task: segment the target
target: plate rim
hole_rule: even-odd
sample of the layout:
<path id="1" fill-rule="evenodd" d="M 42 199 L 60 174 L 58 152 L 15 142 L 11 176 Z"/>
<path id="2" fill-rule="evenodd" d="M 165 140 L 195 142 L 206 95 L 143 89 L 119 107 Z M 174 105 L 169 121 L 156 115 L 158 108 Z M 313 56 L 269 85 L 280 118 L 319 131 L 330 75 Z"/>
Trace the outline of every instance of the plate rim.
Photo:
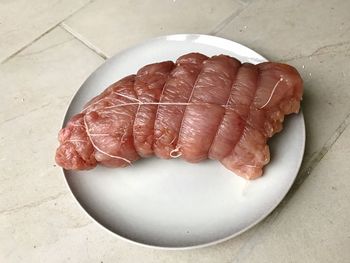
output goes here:
<path id="1" fill-rule="evenodd" d="M 286 187 L 286 191 L 271 208 L 264 213 L 254 222 L 242 229 L 228 236 L 212 241 L 196 245 L 184 246 L 167 246 L 153 245 L 127 238 L 113 231 L 98 221 L 86 210 L 77 197 L 67 179 L 67 170 L 61 167 L 64 177 L 64 181 L 75 201 L 78 205 L 90 219 L 93 222 L 105 231 L 106 231 L 120 239 L 128 242 L 129 243 L 143 247 L 161 250 L 180 251 L 203 248 L 216 245 L 222 243 L 240 235 L 257 225 L 272 213 L 280 204 L 288 194 L 297 177 L 300 170 L 305 152 L 306 138 L 306 131 L 305 120 L 302 109 L 301 107 L 298 114 L 301 122 L 302 133 L 300 135 L 302 142 L 301 147 L 302 145 L 301 153 L 294 170 L 294 177 Z M 241 47 L 252 52 L 261 57 L 265 62 L 270 61 L 254 50 L 244 45 L 229 39 L 221 37 L 206 34 L 188 33 L 189 34 L 183 33 L 179 34 L 171 34 L 152 37 L 123 49 L 108 58 L 100 65 L 86 78 L 75 92 L 66 108 L 61 128 L 64 128 L 65 124 L 67 123 L 71 105 L 81 89 L 89 80 L 96 73 L 107 63 L 116 57 L 133 49 L 154 41 L 165 40 L 170 37 L 184 38 L 193 37 L 203 37 L 224 43 Z"/>

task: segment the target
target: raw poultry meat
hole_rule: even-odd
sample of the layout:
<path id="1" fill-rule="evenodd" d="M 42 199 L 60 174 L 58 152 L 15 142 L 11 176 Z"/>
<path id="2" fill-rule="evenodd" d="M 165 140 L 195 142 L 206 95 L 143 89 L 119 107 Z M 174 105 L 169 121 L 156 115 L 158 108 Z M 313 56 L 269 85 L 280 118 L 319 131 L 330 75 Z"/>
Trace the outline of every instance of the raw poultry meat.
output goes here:
<path id="1" fill-rule="evenodd" d="M 193 86 L 202 68 L 204 61 L 209 58 L 201 54 L 191 53 L 178 58 L 176 63 L 177 65 L 170 75 L 169 78 L 164 86 L 163 92 L 160 99 L 160 104 L 158 107 L 154 129 L 154 140 L 153 144 L 155 155 L 165 159 L 171 158 L 172 151 L 175 150 L 178 139 L 179 132 L 183 118 L 183 115 L 192 92 Z"/>
<path id="2" fill-rule="evenodd" d="M 176 151 L 181 148 L 182 158 L 190 162 L 197 162 L 208 158 L 208 153 L 216 134 L 221 120 L 225 112 L 225 106 L 227 103 L 232 85 L 235 78 L 236 72 L 240 65 L 240 61 L 227 56 L 222 55 L 215 56 L 205 61 L 201 71 L 192 90 L 192 93 L 189 100 L 190 105 L 186 107 L 181 127 L 179 131 L 179 140 Z"/>
<path id="3" fill-rule="evenodd" d="M 208 158 L 220 161 L 226 168 L 247 179 L 254 179 L 262 175 L 263 167 L 271 160 L 267 140 L 282 129 L 282 125 L 285 115 L 298 112 L 303 91 L 302 79 L 296 69 L 286 64 L 267 62 L 256 65 L 245 63 L 241 64 L 237 59 L 223 55 L 208 57 L 199 53 L 189 53 L 178 58 L 175 63 L 168 61 L 147 65 L 140 69 L 137 74 L 128 76 L 113 84 L 99 95 L 88 102 L 82 112 L 74 116 L 59 133 L 60 145 L 56 152 L 56 162 L 65 169 L 92 169 L 98 164 L 110 167 L 124 167 L 141 158 L 154 155 L 166 159 L 180 157 L 189 162 L 198 162 Z"/>
<path id="4" fill-rule="evenodd" d="M 134 87 L 139 101 L 146 103 L 155 103 L 159 102 L 163 89 L 165 83 L 170 73 L 174 66 L 174 63 L 170 61 L 158 63 L 145 66 L 138 71 L 136 78 Z M 148 104 L 150 105 L 140 105 L 135 120 L 133 130 L 134 142 L 136 149 L 140 156 L 145 157 L 153 155 L 153 149 L 152 147 L 154 139 L 153 133 L 158 105 Z"/>

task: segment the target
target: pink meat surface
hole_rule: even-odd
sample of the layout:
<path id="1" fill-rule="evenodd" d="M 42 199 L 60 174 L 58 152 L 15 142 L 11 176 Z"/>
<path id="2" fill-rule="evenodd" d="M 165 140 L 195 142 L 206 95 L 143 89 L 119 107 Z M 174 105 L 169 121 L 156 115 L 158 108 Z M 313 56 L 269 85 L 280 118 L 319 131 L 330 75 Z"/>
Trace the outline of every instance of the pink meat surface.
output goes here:
<path id="1" fill-rule="evenodd" d="M 84 114 L 78 114 L 70 119 L 65 128 L 61 129 L 58 137 L 60 145 L 56 151 L 55 159 L 57 164 L 65 168 L 65 169 L 74 170 L 89 169 L 94 168 L 97 164 L 94 154 L 95 153 L 94 148 L 90 141 L 86 131 L 83 119 Z"/>
<path id="2" fill-rule="evenodd" d="M 239 69 L 231 89 L 225 113 L 218 128 L 216 136 L 209 152 L 209 158 L 215 160 L 220 160 L 227 156 L 231 152 L 232 148 L 239 140 L 245 126 L 252 101 L 253 101 L 257 85 L 258 77 L 258 67 L 248 63 L 244 63 Z"/>
<path id="3" fill-rule="evenodd" d="M 208 158 L 208 152 L 217 132 L 218 127 L 225 112 L 225 107 L 227 103 L 231 89 L 232 84 L 235 78 L 238 69 L 240 65 L 240 61 L 227 56 L 222 55 L 215 56 L 205 61 L 202 69 L 193 88 L 191 96 L 182 121 L 182 125 L 179 134 L 179 138 L 177 146 L 178 151 L 182 158 L 190 162 L 198 162 Z"/>
<path id="4" fill-rule="evenodd" d="M 244 129 L 237 144 L 234 145 L 230 154 L 222 159 L 221 161 L 224 166 L 238 174 L 248 179 L 254 179 L 262 175 L 263 168 L 270 160 L 269 148 L 267 144 L 267 139 L 282 129 L 282 124 L 285 115 L 298 112 L 300 107 L 300 102 L 303 92 L 302 81 L 298 72 L 290 66 L 283 64 L 267 62 L 258 65 L 259 73 L 259 79 L 254 98 L 251 104 Z"/>
<path id="5" fill-rule="evenodd" d="M 156 63 L 145 66 L 138 71 L 137 74 L 134 87 L 139 101 L 146 104 L 140 105 L 137 112 L 134 124 L 133 130 L 134 142 L 136 150 L 141 157 L 147 157 L 153 155 L 153 142 L 154 126 L 158 105 L 154 104 L 147 104 L 148 103 L 158 103 L 165 83 L 168 78 L 170 72 L 174 67 L 174 63 L 170 61 L 165 61 L 167 62 Z"/>
<path id="6" fill-rule="evenodd" d="M 184 112 L 186 108 L 184 104 L 188 103 L 195 82 L 202 68 L 203 62 L 208 58 L 202 54 L 194 53 L 190 53 L 179 58 L 176 62 L 176 67 L 171 73 L 164 87 L 160 100 L 160 104 L 158 108 L 154 129 L 154 143 L 153 145 L 155 154 L 161 158 L 167 159 L 171 158 L 170 153 L 176 148 L 178 136 L 182 121 Z M 180 103 L 181 105 L 176 105 Z"/>
<path id="7" fill-rule="evenodd" d="M 247 179 L 254 179 L 262 175 L 263 167 L 270 161 L 270 154 L 267 142 L 270 137 L 282 130 L 282 125 L 285 115 L 298 112 L 303 91 L 302 79 L 297 71 L 292 67 L 284 64 L 268 62 L 255 65 L 247 63 L 242 64 L 234 58 L 222 55 L 209 58 L 199 53 L 189 53 L 177 59 L 175 64 L 169 61 L 147 65 L 139 70 L 136 76 L 132 75 L 124 78 L 109 87 L 103 92 L 88 102 L 82 112 L 74 116 L 59 133 L 59 146 L 56 152 L 56 162 L 66 169 L 92 169 L 98 164 L 111 167 L 124 167 L 140 158 L 155 155 L 162 158 L 180 157 L 190 162 L 197 162 L 209 158 L 220 161 L 226 168 Z"/>
<path id="8" fill-rule="evenodd" d="M 95 149 L 95 157 L 98 162 L 109 167 L 123 167 L 128 166 L 131 162 L 140 158 L 134 146 L 133 135 L 133 125 L 138 105 L 132 103 L 138 100 L 134 89 L 135 75 L 131 75 L 119 81 L 115 84 L 109 87 L 110 93 L 101 100 L 96 102 L 88 108 L 85 112 L 84 120 L 87 133 Z M 132 105 L 127 105 L 131 103 Z"/>

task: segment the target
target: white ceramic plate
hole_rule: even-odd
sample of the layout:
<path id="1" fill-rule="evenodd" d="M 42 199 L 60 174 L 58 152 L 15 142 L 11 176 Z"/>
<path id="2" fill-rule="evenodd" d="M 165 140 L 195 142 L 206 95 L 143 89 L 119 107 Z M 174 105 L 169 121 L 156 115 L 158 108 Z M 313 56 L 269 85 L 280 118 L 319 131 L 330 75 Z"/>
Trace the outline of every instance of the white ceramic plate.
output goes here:
<path id="1" fill-rule="evenodd" d="M 287 117 L 284 130 L 270 141 L 271 151 L 271 162 L 266 168 L 263 177 L 253 181 L 247 181 L 227 170 L 217 161 L 207 161 L 197 164 L 189 164 L 179 159 L 169 160 L 162 160 L 154 158 L 138 161 L 130 168 L 114 169 L 99 167 L 90 171 L 64 171 L 68 185 L 79 203 L 94 220 L 117 235 L 130 241 L 149 246 L 173 249 L 200 247 L 226 240 L 243 232 L 263 219 L 278 205 L 290 188 L 297 174 L 303 157 L 305 140 L 305 129 L 303 115 L 299 114 Z M 72 101 L 67 112 L 65 122 L 73 115 L 81 110 L 85 102 L 105 89 L 108 85 L 129 74 L 134 73 L 145 64 L 167 60 L 174 60 L 181 55 L 190 52 L 200 52 L 209 56 L 217 54 L 226 54 L 247 62 L 258 63 L 267 60 L 252 50 L 235 42 L 213 36 L 185 34 L 155 38 L 120 53 L 109 59 L 90 76 L 81 87 Z"/>

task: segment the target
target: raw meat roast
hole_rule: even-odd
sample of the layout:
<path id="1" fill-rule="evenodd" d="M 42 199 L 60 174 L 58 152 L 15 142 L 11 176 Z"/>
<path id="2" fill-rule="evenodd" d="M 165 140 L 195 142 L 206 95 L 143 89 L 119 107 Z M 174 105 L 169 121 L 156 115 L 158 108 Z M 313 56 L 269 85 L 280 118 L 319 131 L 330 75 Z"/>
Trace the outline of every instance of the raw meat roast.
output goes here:
<path id="1" fill-rule="evenodd" d="M 86 104 L 84 109 L 73 117 L 59 133 L 59 146 L 56 153 L 56 162 L 65 169 L 92 169 L 98 164 L 110 167 L 124 167 L 141 158 L 154 155 L 166 159 L 180 157 L 189 162 L 199 162 L 208 158 L 219 161 L 227 168 L 235 173 L 248 179 L 253 179 L 262 175 L 262 169 L 271 159 L 267 139 L 282 130 L 282 124 L 285 115 L 298 112 L 303 91 L 302 80 L 297 70 L 286 64 L 267 62 L 256 65 L 245 63 L 241 64 L 237 59 L 224 55 L 209 57 L 198 53 L 191 53 L 179 57 L 175 63 L 168 61 L 147 65 L 140 69 L 137 74 L 128 76 L 111 85 L 99 95 Z"/>

